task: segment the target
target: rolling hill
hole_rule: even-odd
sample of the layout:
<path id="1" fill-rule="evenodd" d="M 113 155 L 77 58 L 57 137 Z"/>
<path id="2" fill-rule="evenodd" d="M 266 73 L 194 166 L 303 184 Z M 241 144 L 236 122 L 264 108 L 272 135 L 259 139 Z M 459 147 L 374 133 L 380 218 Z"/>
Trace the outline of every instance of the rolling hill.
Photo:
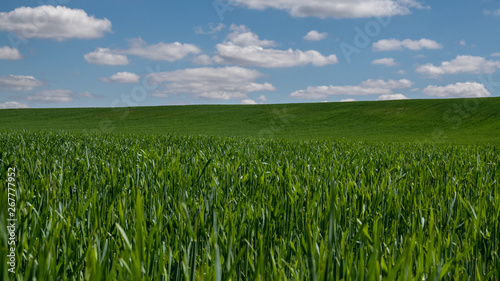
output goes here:
<path id="1" fill-rule="evenodd" d="M 200 105 L 122 108 L 26 109 L 12 109 L 0 110 L 0 132 L 21 130 L 36 131 L 57 131 L 103 133 L 204 135 L 229 137 L 278 138 L 298 140 L 324 139 L 339 140 L 409 142 L 451 143 L 462 144 L 489 143 L 496 144 L 500 143 L 500 98 L 463 99 L 413 100 L 337 103 L 280 104 L 266 105 Z"/>

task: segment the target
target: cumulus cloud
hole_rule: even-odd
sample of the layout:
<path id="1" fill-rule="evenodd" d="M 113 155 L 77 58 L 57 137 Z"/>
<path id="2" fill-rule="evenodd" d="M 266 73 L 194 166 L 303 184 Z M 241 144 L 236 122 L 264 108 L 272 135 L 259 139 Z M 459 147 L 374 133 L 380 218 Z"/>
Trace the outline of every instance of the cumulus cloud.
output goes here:
<path id="1" fill-rule="evenodd" d="M 240 104 L 251 105 L 260 104 L 264 104 L 268 100 L 263 94 L 256 99 L 257 101 L 250 99 L 245 99 L 240 101 Z M 260 102 L 257 102 L 258 101 Z"/>
<path id="2" fill-rule="evenodd" d="M 352 98 L 348 98 L 346 99 L 341 99 L 340 102 L 353 102 L 357 100 Z"/>
<path id="3" fill-rule="evenodd" d="M 123 65 L 127 65 L 130 63 L 126 55 L 117 54 L 115 51 L 113 51 L 108 48 L 97 48 L 95 51 L 84 55 L 85 60 L 91 64 L 106 65 L 110 66 Z"/>
<path id="4" fill-rule="evenodd" d="M 495 52 L 497 53 L 493 53 L 489 56 L 496 57 L 500 57 L 500 52 Z"/>
<path id="5" fill-rule="evenodd" d="M 487 60 L 483 57 L 471 56 L 457 56 L 456 58 L 450 61 L 446 61 L 441 63 L 438 67 L 430 63 L 417 67 L 416 71 L 422 74 L 430 76 L 438 76 L 448 74 L 466 73 L 475 74 L 491 74 L 495 72 L 500 66 L 500 61 L 493 61 Z"/>
<path id="6" fill-rule="evenodd" d="M 115 74 L 108 78 L 109 77 L 101 77 L 100 80 L 104 82 L 111 83 L 138 83 L 140 79 L 140 76 L 136 74 L 128 72 L 120 72 Z"/>
<path id="7" fill-rule="evenodd" d="M 37 87 L 43 86 L 43 83 L 32 76 L 14 75 L 6 75 L 1 77 L 0 78 L 0 91 L 13 92 L 23 92 L 30 91 Z"/>
<path id="8" fill-rule="evenodd" d="M 27 97 L 28 100 L 46 103 L 62 103 L 73 102 L 75 93 L 73 91 L 60 89 L 56 89 L 54 90 L 46 90 L 34 93 L 34 94 Z"/>
<path id="9" fill-rule="evenodd" d="M 22 59 L 22 56 L 18 50 L 14 48 L 11 48 L 7 46 L 2 46 L 4 47 L 0 47 L 0 60 L 17 60 Z"/>
<path id="10" fill-rule="evenodd" d="M 395 100 L 403 100 L 408 99 L 405 95 L 401 94 L 383 94 L 385 95 L 380 95 L 377 99 L 378 101 Z"/>
<path id="11" fill-rule="evenodd" d="M 0 109 L 8 109 L 25 108 L 29 108 L 29 106 L 23 103 L 16 102 L 14 101 L 10 101 L 12 102 L 8 102 L 0 103 Z"/>
<path id="12" fill-rule="evenodd" d="M 61 89 L 53 89 L 51 90 L 45 90 L 37 92 L 26 97 L 26 99 L 32 101 L 43 103 L 66 103 L 71 102 L 75 100 L 75 98 L 82 97 L 94 97 L 96 96 L 86 91 L 81 93 L 75 93 L 74 91 Z"/>
<path id="13" fill-rule="evenodd" d="M 394 59 L 395 58 L 380 58 L 382 59 L 377 59 L 372 61 L 372 64 L 382 65 L 389 66 L 396 66 L 397 64 Z"/>
<path id="14" fill-rule="evenodd" d="M 326 32 L 320 33 L 319 32 L 315 30 L 312 30 L 307 33 L 307 35 L 302 39 L 309 41 L 320 41 L 326 39 L 328 35 Z"/>
<path id="15" fill-rule="evenodd" d="M 151 83 L 160 83 L 164 84 L 164 89 L 152 95 L 159 97 L 164 97 L 169 94 L 189 93 L 194 95 L 198 98 L 220 100 L 243 99 L 247 99 L 247 94 L 252 92 L 267 91 L 273 91 L 277 89 L 269 83 L 260 84 L 253 81 L 263 76 L 259 71 L 238 67 L 227 67 L 215 68 L 205 67 L 203 68 L 196 68 L 157 73 L 148 74 Z"/>
<path id="16" fill-rule="evenodd" d="M 194 28 L 195 33 L 198 34 L 214 34 L 218 32 L 219 32 L 226 27 L 223 23 L 219 23 L 216 27 L 213 23 L 209 23 L 209 29 L 210 30 L 206 31 L 200 26 Z"/>
<path id="17" fill-rule="evenodd" d="M 426 87 L 423 91 L 424 94 L 430 96 L 453 98 L 483 97 L 488 97 L 492 94 L 486 89 L 484 85 L 476 82 L 471 82 L 459 83 L 447 85 L 448 86 L 437 86 L 431 85 Z"/>
<path id="18" fill-rule="evenodd" d="M 260 96 L 256 99 L 262 103 L 264 103 L 268 101 L 268 99 L 264 96 L 266 95 L 262 95 Z"/>
<path id="19" fill-rule="evenodd" d="M 245 99 L 243 100 L 239 103 L 246 105 L 253 105 L 257 104 L 257 102 L 251 99 Z"/>
<path id="20" fill-rule="evenodd" d="M 305 99 L 324 99 L 329 96 L 334 95 L 374 95 L 372 94 L 386 95 L 393 94 L 393 90 L 400 89 L 405 89 L 411 87 L 414 83 L 411 81 L 406 79 L 396 80 L 387 80 L 389 81 L 369 79 L 358 85 L 334 86 L 333 85 L 325 86 L 308 87 L 307 89 L 293 92 L 290 96 L 294 98 Z"/>
<path id="21" fill-rule="evenodd" d="M 232 24 L 230 27 L 231 33 L 227 36 L 226 40 L 237 46 L 242 47 L 254 46 L 263 47 L 272 47 L 277 46 L 275 42 L 271 40 L 260 40 L 258 35 L 252 32 L 249 28 L 244 25 L 238 25 Z"/>
<path id="22" fill-rule="evenodd" d="M 161 42 L 157 44 L 152 45 L 148 45 L 143 39 L 139 38 L 135 38 L 130 40 L 129 39 L 130 49 L 121 51 L 121 53 L 129 55 L 133 55 L 157 61 L 166 61 L 171 62 L 179 60 L 185 57 L 190 54 L 197 54 L 202 51 L 196 46 L 191 44 L 183 44 L 178 42 L 170 43 L 165 43 Z"/>
<path id="23" fill-rule="evenodd" d="M 12 32 L 22 38 L 34 38 L 53 39 L 59 41 L 75 38 L 80 39 L 93 39 L 103 37 L 106 32 L 111 32 L 111 22 L 106 19 L 97 19 L 93 16 L 89 16 L 84 10 L 78 9 L 73 9 L 61 6 L 56 7 L 48 5 L 33 7 L 21 7 L 9 12 L 0 12 L 0 30 Z"/>
<path id="24" fill-rule="evenodd" d="M 91 93 L 87 91 L 83 91 L 85 92 L 78 93 L 77 95 L 83 97 L 98 97 L 98 96 Z"/>
<path id="25" fill-rule="evenodd" d="M 265 0 L 231 0 L 236 3 L 251 9 L 263 10 L 268 8 L 272 8 L 286 11 L 291 15 L 295 17 L 317 17 L 322 19 L 327 18 L 362 18 L 401 15 L 405 15 L 410 13 L 412 8 L 420 9 L 427 8 L 416 0 L 332 0 L 328 1 L 320 0 L 275 0 L 271 1 Z"/>
<path id="26" fill-rule="evenodd" d="M 500 16 L 500 9 L 493 11 L 488 10 L 484 9 L 483 12 L 486 15 Z"/>
<path id="27" fill-rule="evenodd" d="M 407 39 L 403 40 L 393 39 L 383 39 L 373 43 L 373 51 L 391 51 L 408 49 L 410 50 L 435 49 L 440 49 L 444 47 L 435 41 L 428 39 L 423 38 L 419 40 L 413 40 Z"/>
<path id="28" fill-rule="evenodd" d="M 244 26 L 233 26 L 230 28 L 234 31 L 228 35 L 226 41 L 216 46 L 217 51 L 217 55 L 213 57 L 213 61 L 220 64 L 231 64 L 245 66 L 252 66 L 270 68 L 291 67 L 311 64 L 315 66 L 324 66 L 330 64 L 335 64 L 339 61 L 335 55 L 325 56 L 314 50 L 305 51 L 288 49 L 289 50 L 282 50 L 267 48 L 275 45 L 275 41 L 265 40 L 260 40 L 258 36 L 250 31 Z"/>
<path id="29" fill-rule="evenodd" d="M 86 61 L 93 64 L 108 65 L 126 65 L 130 63 L 126 55 L 132 55 L 156 61 L 166 61 L 171 62 L 179 60 L 191 54 L 198 54 L 202 51 L 197 46 L 190 44 L 183 44 L 178 42 L 170 43 L 165 43 L 161 42 L 157 44 L 149 45 L 141 38 L 129 39 L 129 49 L 123 50 L 116 49 L 112 50 L 108 48 L 97 48 L 94 52 L 84 55 Z"/>
<path id="30" fill-rule="evenodd" d="M 302 66 L 307 64 L 311 64 L 315 66 L 324 66 L 330 64 L 336 64 L 338 61 L 337 57 L 333 55 L 326 57 L 314 50 L 304 51 L 290 49 L 286 51 L 271 49 L 266 49 L 254 46 L 242 48 L 238 46 L 229 44 L 217 44 L 218 55 L 214 59 L 214 61 L 220 64 L 232 64 L 246 66 L 251 66 L 271 68 Z"/>
<path id="31" fill-rule="evenodd" d="M 213 63 L 213 61 L 211 57 L 205 54 L 203 54 L 198 56 L 192 59 L 193 63 L 200 65 L 212 65 Z"/>

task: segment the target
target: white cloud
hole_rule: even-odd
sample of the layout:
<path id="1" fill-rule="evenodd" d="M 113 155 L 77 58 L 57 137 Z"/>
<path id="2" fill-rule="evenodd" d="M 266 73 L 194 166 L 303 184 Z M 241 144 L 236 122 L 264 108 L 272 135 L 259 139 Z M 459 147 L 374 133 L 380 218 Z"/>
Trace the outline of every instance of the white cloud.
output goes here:
<path id="1" fill-rule="evenodd" d="M 260 96 L 256 99 L 262 103 L 264 103 L 268 101 L 268 99 L 264 96 L 266 95 L 262 95 Z"/>
<path id="2" fill-rule="evenodd" d="M 389 66 L 396 66 L 397 64 L 394 59 L 395 58 L 380 58 L 382 59 L 377 59 L 372 61 L 372 64 L 382 65 Z"/>
<path id="3" fill-rule="evenodd" d="M 171 62 L 179 60 L 185 57 L 190 54 L 197 54 L 202 51 L 196 46 L 191 44 L 182 44 L 178 42 L 168 44 L 161 42 L 157 44 L 152 45 L 148 45 L 143 39 L 139 38 L 129 40 L 131 48 L 119 52 L 128 55 L 133 55 L 157 61 L 166 61 Z"/>
<path id="4" fill-rule="evenodd" d="M 14 102 L 8 102 L 0 103 L 0 109 L 7 109 L 24 108 L 29 108 L 29 106 L 23 103 L 21 103 L 13 101 Z"/>
<path id="5" fill-rule="evenodd" d="M 434 49 L 440 49 L 444 47 L 435 41 L 428 39 L 423 38 L 419 40 L 414 40 L 406 39 L 402 41 L 395 39 L 383 39 L 373 43 L 373 51 L 390 51 L 407 49 L 411 50 Z"/>
<path id="6" fill-rule="evenodd" d="M 48 5 L 33 7 L 21 7 L 9 12 L 0 12 L 0 30 L 13 32 L 22 38 L 36 38 L 53 39 L 59 41 L 75 38 L 80 39 L 93 39 L 103 37 L 105 32 L 111 32 L 111 22 L 106 19 L 97 19 L 93 16 L 89 16 L 84 10 L 78 9 L 73 9 L 61 6 L 56 7 Z"/>
<path id="7" fill-rule="evenodd" d="M 294 98 L 305 99 L 324 99 L 328 96 L 335 95 L 352 95 L 393 94 L 393 90 L 398 89 L 405 89 L 411 87 L 414 83 L 411 81 L 406 79 L 396 80 L 387 80 L 389 81 L 369 79 L 358 85 L 334 86 L 333 85 L 327 86 L 308 87 L 307 89 L 293 92 L 290 96 Z"/>
<path id="8" fill-rule="evenodd" d="M 230 27 L 231 33 L 226 37 L 226 42 L 230 42 L 234 45 L 241 47 L 255 46 L 262 47 L 272 47 L 277 46 L 275 42 L 271 40 L 260 40 L 258 35 L 252 32 L 249 28 L 244 25 L 238 25 L 232 24 Z"/>
<path id="9" fill-rule="evenodd" d="M 63 103 L 72 102 L 74 99 L 75 94 L 73 91 L 60 89 L 56 89 L 54 90 L 46 90 L 34 93 L 34 94 L 27 97 L 28 100 L 46 103 Z"/>
<path id="10" fill-rule="evenodd" d="M 187 93 L 194 94 L 197 98 L 221 100 L 242 99 L 247 99 L 247 93 L 263 91 L 273 91 L 277 89 L 269 83 L 260 84 L 253 82 L 263 74 L 257 71 L 240 67 L 228 67 L 214 68 L 206 67 L 204 68 L 196 68 L 157 73 L 148 74 L 151 83 L 164 83 L 164 89 L 152 95 L 158 97 L 163 97 L 169 94 L 174 94 Z"/>
<path id="11" fill-rule="evenodd" d="M 253 105 L 257 104 L 257 102 L 251 99 L 245 99 L 243 100 L 239 103 L 246 105 Z"/>
<path id="12" fill-rule="evenodd" d="M 466 46 L 466 41 L 464 40 L 462 40 L 458 43 L 462 46 Z"/>
<path id="13" fill-rule="evenodd" d="M 140 79 L 140 76 L 136 74 L 128 72 L 120 72 L 115 74 L 108 78 L 109 77 L 101 77 L 100 80 L 104 82 L 111 83 L 138 83 Z"/>
<path id="14" fill-rule="evenodd" d="M 500 68 L 500 61 L 489 61 L 482 57 L 472 56 L 457 56 L 456 58 L 450 61 L 442 62 L 440 66 L 436 66 L 430 63 L 417 67 L 416 71 L 422 74 L 430 76 L 438 76 L 446 74 L 468 73 L 473 74 L 491 74 L 495 72 L 497 68 Z"/>
<path id="15" fill-rule="evenodd" d="M 220 64 L 231 64 L 245 66 L 252 66 L 270 68 L 288 67 L 301 66 L 309 64 L 316 66 L 324 66 L 330 64 L 335 64 L 339 61 L 335 55 L 325 56 L 314 50 L 305 51 L 288 49 L 290 50 L 265 49 L 264 47 L 274 46 L 276 42 L 268 40 L 260 40 L 258 36 L 250 31 L 244 26 L 233 26 L 231 28 L 234 32 L 230 34 L 225 42 L 217 45 L 217 55 L 213 57 L 213 61 Z"/>
<path id="16" fill-rule="evenodd" d="M 97 48 L 95 51 L 84 55 L 86 61 L 91 64 L 106 65 L 112 66 L 121 65 L 127 65 L 130 63 L 127 56 L 119 54 L 107 48 Z"/>
<path id="17" fill-rule="evenodd" d="M 500 9 L 493 11 L 491 11 L 484 9 L 483 12 L 485 15 L 489 15 L 500 16 Z"/>
<path id="18" fill-rule="evenodd" d="M 309 41 L 320 41 L 326 39 L 328 35 L 326 32 L 320 33 L 319 32 L 315 30 L 312 30 L 307 33 L 307 35 L 302 39 Z"/>
<path id="19" fill-rule="evenodd" d="M 395 73 L 402 75 L 406 74 L 406 71 L 402 69 L 400 70 L 399 70 Z"/>
<path id="20" fill-rule="evenodd" d="M 240 4 L 251 9 L 263 10 L 267 8 L 272 8 L 286 11 L 295 17 L 317 17 L 322 19 L 327 18 L 362 18 L 401 15 L 405 15 L 410 13 L 412 8 L 420 9 L 427 8 L 420 4 L 417 0 L 334 0 L 327 1 L 321 0 L 275 0 L 271 1 L 267 0 L 233 0 L 236 4 Z"/>
<path id="21" fill-rule="evenodd" d="M 182 59 L 190 54 L 197 54 L 202 51 L 196 46 L 191 44 L 182 44 L 178 42 L 166 44 L 162 42 L 152 45 L 148 45 L 142 38 L 129 39 L 129 49 L 123 50 L 111 50 L 108 48 L 98 48 L 93 52 L 84 55 L 85 60 L 89 63 L 93 64 L 108 65 L 126 65 L 130 63 L 126 55 L 133 55 L 157 61 L 164 61 L 173 62 Z"/>
<path id="22" fill-rule="evenodd" d="M 32 101 L 43 103 L 66 103 L 71 102 L 75 100 L 75 98 L 82 97 L 96 97 L 96 96 L 87 91 L 79 93 L 75 93 L 74 91 L 61 89 L 54 89 L 52 90 L 45 90 L 37 92 L 26 97 L 26 99 Z"/>
<path id="23" fill-rule="evenodd" d="M 338 61 L 337 57 L 333 55 L 326 57 L 314 50 L 305 51 L 288 49 L 290 50 L 285 51 L 273 49 L 263 49 L 265 48 L 255 46 L 242 48 L 238 46 L 230 44 L 217 44 L 218 55 L 214 59 L 214 61 L 220 64 L 232 64 L 246 66 L 252 66 L 270 68 L 302 66 L 307 64 L 311 64 L 315 66 L 324 66 L 330 64 L 336 64 Z"/>
<path id="24" fill-rule="evenodd" d="M 385 94 L 380 96 L 376 99 L 379 101 L 396 100 L 403 100 L 408 99 L 405 95 L 401 94 Z"/>
<path id="25" fill-rule="evenodd" d="M 169 95 L 162 91 L 161 91 L 155 90 L 157 91 L 154 91 L 152 95 L 153 97 L 164 98 L 168 98 L 169 96 Z"/>
<path id="26" fill-rule="evenodd" d="M 340 102 L 353 102 L 357 100 L 352 98 L 348 98 L 346 99 L 341 99 Z"/>
<path id="27" fill-rule="evenodd" d="M 77 95 L 83 97 L 98 97 L 98 96 L 91 93 L 87 91 L 83 91 L 85 92 L 78 93 Z"/>
<path id="28" fill-rule="evenodd" d="M 195 33 L 198 34 L 214 34 L 218 32 L 219 32 L 226 27 L 223 23 L 219 23 L 216 27 L 213 23 L 209 23 L 209 29 L 208 31 L 204 31 L 202 27 L 200 26 L 194 28 Z"/>
<path id="29" fill-rule="evenodd" d="M 18 50 L 14 48 L 11 48 L 7 46 L 2 46 L 4 47 L 0 47 L 0 60 L 17 60 L 22 59 L 22 56 Z"/>
<path id="30" fill-rule="evenodd" d="M 500 52 L 495 52 L 497 53 L 493 53 L 489 56 L 496 57 L 500 57 Z"/>
<path id="31" fill-rule="evenodd" d="M 209 56 L 205 54 L 203 54 L 196 57 L 192 60 L 193 62 L 194 63 L 200 65 L 212 65 L 213 63 L 212 58 Z"/>
<path id="32" fill-rule="evenodd" d="M 418 59 L 425 58 L 425 55 L 421 54 L 417 54 L 419 55 L 415 55 L 414 58 Z"/>
<path id="33" fill-rule="evenodd" d="M 32 76 L 12 75 L 6 75 L 0 77 L 0 91 L 13 92 L 23 92 L 30 91 L 37 87 L 43 86 L 43 83 Z"/>
<path id="34" fill-rule="evenodd" d="M 486 89 L 484 85 L 476 82 L 466 82 L 464 83 L 460 83 L 452 84 L 445 86 L 437 86 L 431 85 L 426 87 L 423 91 L 424 94 L 430 96 L 442 97 L 455 98 L 480 97 L 488 97 L 492 94 Z"/>

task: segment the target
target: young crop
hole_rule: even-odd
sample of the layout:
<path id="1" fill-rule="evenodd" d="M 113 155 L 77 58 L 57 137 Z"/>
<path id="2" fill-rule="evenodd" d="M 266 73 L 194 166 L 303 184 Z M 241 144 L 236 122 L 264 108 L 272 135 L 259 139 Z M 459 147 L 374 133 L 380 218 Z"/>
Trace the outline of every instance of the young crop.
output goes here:
<path id="1" fill-rule="evenodd" d="M 5 280 L 159 280 L 500 280 L 500 188 L 500 153 L 496 146 L 467 146 L 314 141 L 254 140 L 240 138 L 116 135 L 93 135 L 19 132 L 0 134 L 0 275 Z M 16 168 L 16 217 L 17 221 L 15 253 L 18 258 L 15 273 L 8 272 L 7 198 L 8 168 Z"/>

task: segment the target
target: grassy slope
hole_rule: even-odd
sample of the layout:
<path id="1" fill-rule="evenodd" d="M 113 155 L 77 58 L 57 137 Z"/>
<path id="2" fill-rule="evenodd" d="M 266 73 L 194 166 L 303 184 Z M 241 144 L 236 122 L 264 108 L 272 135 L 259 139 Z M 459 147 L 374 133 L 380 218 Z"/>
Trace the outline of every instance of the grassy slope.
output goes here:
<path id="1" fill-rule="evenodd" d="M 290 139 L 336 139 L 378 141 L 423 141 L 457 143 L 500 143 L 500 98 L 485 98 L 481 99 L 412 100 L 377 102 L 295 104 L 277 105 L 253 105 L 249 106 L 237 105 L 208 105 L 124 108 L 117 109 L 101 108 L 79 109 L 34 109 L 0 110 L 0 131 L 11 130 L 36 130 L 95 131 L 119 133 L 161 134 L 168 133 L 194 135 L 261 137 L 274 137 Z"/>

